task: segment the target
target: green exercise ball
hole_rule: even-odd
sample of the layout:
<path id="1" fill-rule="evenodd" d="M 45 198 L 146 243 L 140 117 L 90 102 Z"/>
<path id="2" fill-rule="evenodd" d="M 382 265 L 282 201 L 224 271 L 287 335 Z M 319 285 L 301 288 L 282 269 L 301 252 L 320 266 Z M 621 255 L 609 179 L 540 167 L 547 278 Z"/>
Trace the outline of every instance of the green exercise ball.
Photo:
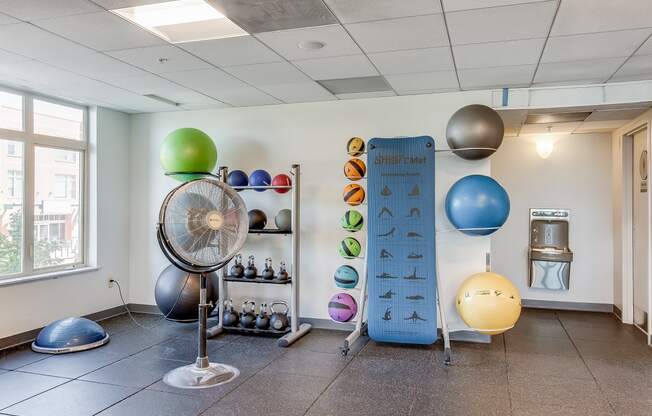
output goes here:
<path id="1" fill-rule="evenodd" d="M 217 162 L 217 152 L 216 147 L 212 139 L 205 133 L 199 129 L 191 128 L 180 128 L 169 133 L 163 141 L 160 151 L 160 159 L 162 167 L 166 173 L 180 173 L 171 176 L 180 181 L 187 181 L 205 176 L 200 174 L 180 174 L 184 172 L 204 172 L 209 173 L 214 170 Z"/>

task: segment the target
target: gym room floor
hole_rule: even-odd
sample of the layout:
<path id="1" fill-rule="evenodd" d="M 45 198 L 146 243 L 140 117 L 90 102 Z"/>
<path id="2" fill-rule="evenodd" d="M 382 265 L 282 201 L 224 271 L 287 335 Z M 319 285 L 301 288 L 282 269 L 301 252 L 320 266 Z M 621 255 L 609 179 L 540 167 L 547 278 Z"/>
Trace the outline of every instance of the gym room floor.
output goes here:
<path id="1" fill-rule="evenodd" d="M 179 390 L 166 386 L 160 379 L 168 370 L 193 361 L 195 356 L 195 325 L 170 323 L 151 315 L 137 315 L 138 321 L 154 329 L 145 330 L 136 326 L 124 315 L 101 322 L 112 337 L 110 343 L 99 349 L 67 355 L 51 356 L 34 353 L 25 346 L 2 352 L 0 363 L 0 414 L 25 416 L 128 415 L 184 416 L 189 415 L 284 415 L 570 415 L 652 415 L 652 352 L 645 344 L 642 334 L 630 326 L 621 324 L 610 314 L 524 310 L 517 327 L 504 335 L 496 336 L 491 344 L 453 343 L 453 366 L 444 367 L 441 343 L 426 347 L 383 345 L 362 338 L 348 357 L 341 357 L 337 350 L 346 333 L 337 331 L 315 330 L 290 348 L 277 348 L 275 339 L 223 335 L 208 341 L 211 360 L 235 365 L 242 373 L 234 383 L 206 390 Z"/>

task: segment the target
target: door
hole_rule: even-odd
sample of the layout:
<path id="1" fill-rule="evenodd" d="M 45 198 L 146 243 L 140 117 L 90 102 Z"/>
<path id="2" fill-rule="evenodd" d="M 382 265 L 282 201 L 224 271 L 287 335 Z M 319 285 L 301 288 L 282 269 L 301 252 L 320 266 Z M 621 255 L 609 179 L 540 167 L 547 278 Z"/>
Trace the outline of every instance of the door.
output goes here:
<path id="1" fill-rule="evenodd" d="M 648 306 L 649 256 L 649 181 L 648 177 L 649 167 L 649 159 L 647 145 L 647 128 L 633 134 L 633 165 L 632 178 L 633 198 L 632 202 L 633 216 L 633 287 L 633 321 L 640 329 L 647 333 Z"/>

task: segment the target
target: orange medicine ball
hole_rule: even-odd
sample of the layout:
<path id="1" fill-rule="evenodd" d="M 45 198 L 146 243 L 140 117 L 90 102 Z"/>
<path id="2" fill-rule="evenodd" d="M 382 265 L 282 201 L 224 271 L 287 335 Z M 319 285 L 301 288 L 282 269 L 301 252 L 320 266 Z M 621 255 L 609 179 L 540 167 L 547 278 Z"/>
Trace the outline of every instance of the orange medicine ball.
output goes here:
<path id="1" fill-rule="evenodd" d="M 365 197 L 365 193 L 364 189 L 361 185 L 353 183 L 354 184 L 349 184 L 345 186 L 343 194 L 343 198 L 346 203 L 353 206 L 359 205 L 363 202 Z"/>
<path id="2" fill-rule="evenodd" d="M 344 168 L 344 173 L 346 177 L 351 180 L 356 181 L 364 177 L 366 173 L 366 167 L 365 163 L 361 160 L 357 158 L 353 158 L 345 163 Z"/>

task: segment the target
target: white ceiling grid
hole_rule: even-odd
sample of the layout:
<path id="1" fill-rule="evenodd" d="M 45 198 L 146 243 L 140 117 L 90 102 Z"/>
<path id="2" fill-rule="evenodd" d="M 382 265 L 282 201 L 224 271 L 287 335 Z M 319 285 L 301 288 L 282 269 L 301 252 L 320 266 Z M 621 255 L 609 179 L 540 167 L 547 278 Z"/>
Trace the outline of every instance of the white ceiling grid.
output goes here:
<path id="1" fill-rule="evenodd" d="M 252 10 L 243 9 L 242 0 L 208 0 L 253 34 L 241 37 L 173 44 L 107 10 L 157 2 L 153 0 L 0 0 L 0 82 L 9 86 L 27 88 L 89 104 L 98 104 L 130 112 L 166 111 L 214 107 L 259 105 L 443 92 L 473 89 L 583 84 L 652 79 L 652 0 L 329 0 L 251 0 Z M 333 94 L 315 81 L 364 78 L 383 76 L 391 90 L 340 94 Z M 305 27 L 311 7 L 319 11 L 320 26 Z M 318 40 L 326 45 L 320 49 L 300 49 L 298 43 Z M 154 94 L 181 104 L 174 107 L 143 95 Z M 286 9 L 296 14 L 295 22 L 272 13 Z M 284 28 L 280 30 L 256 32 L 256 28 Z M 594 120 L 609 124 L 610 120 Z"/>

